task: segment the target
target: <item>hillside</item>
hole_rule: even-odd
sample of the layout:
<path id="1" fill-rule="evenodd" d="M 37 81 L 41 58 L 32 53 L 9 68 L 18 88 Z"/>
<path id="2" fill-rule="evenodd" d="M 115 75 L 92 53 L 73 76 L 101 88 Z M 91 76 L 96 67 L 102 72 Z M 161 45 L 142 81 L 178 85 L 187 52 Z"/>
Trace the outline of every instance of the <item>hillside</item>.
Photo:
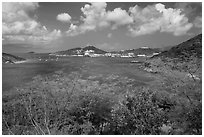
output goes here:
<path id="1" fill-rule="evenodd" d="M 202 34 L 200 34 L 182 43 L 175 46 L 168 50 L 163 52 L 157 56 L 156 55 L 156 59 L 157 57 L 168 58 L 166 57 L 171 58 L 176 58 L 180 60 L 185 60 L 191 57 L 202 58 Z"/>
<path id="2" fill-rule="evenodd" d="M 9 54 L 5 53 L 2 53 L 2 63 L 15 63 L 17 61 L 22 61 L 26 59 L 20 57 Z"/>
<path id="3" fill-rule="evenodd" d="M 191 75 L 194 77 L 201 77 L 202 69 L 202 34 L 200 34 L 182 43 L 172 47 L 171 49 L 164 51 L 157 55 L 152 57 L 144 63 L 143 68 L 144 66 L 144 70 L 148 70 L 150 72 L 155 72 L 159 73 L 164 71 L 166 72 L 178 71 L 187 73 L 187 75 Z"/>
<path id="4" fill-rule="evenodd" d="M 95 54 L 104 54 L 107 52 L 105 51 L 104 51 L 93 46 L 87 46 L 83 48 L 80 48 L 80 47 L 67 50 L 63 51 L 56 52 L 55 54 L 60 55 L 83 55 L 86 53 L 84 52 L 91 51 Z"/>
<path id="5" fill-rule="evenodd" d="M 84 52 L 88 50 L 93 50 L 95 54 L 103 54 L 108 53 L 106 51 L 99 49 L 93 46 L 88 46 L 84 48 L 82 48 L 83 53 Z"/>

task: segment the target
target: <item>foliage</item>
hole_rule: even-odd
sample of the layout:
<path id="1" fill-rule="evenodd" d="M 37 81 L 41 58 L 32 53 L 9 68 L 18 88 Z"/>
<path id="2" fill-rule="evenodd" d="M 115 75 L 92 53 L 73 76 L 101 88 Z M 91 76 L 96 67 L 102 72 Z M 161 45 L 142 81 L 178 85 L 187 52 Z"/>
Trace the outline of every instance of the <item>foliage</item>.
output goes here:
<path id="1" fill-rule="evenodd" d="M 69 75 L 65 74 L 61 71 L 55 72 L 55 74 L 43 77 L 44 76 L 36 76 L 31 83 L 27 84 L 27 86 L 16 89 L 15 94 L 4 95 L 2 99 L 3 103 L 2 110 L 3 119 L 2 128 L 3 134 L 67 134 L 71 135 L 88 134 L 120 134 L 129 135 L 156 134 L 201 134 L 202 116 L 201 114 L 202 106 L 200 95 L 199 83 L 186 84 L 180 84 L 180 88 L 172 81 L 171 85 L 176 89 L 167 90 L 169 80 L 164 81 L 166 86 L 159 89 L 159 85 L 143 88 L 145 87 L 133 87 L 132 85 L 135 81 L 125 77 L 120 77 L 116 75 L 111 75 L 101 80 L 102 82 L 98 81 L 96 77 L 91 77 L 88 79 L 82 79 L 81 75 L 77 73 L 73 73 Z M 191 104 L 186 96 L 187 94 L 193 103 Z M 181 89 L 185 90 L 185 94 L 183 94 Z M 192 90 L 188 90 L 190 86 Z"/>
<path id="2" fill-rule="evenodd" d="M 149 93 L 151 91 L 142 89 L 135 94 L 131 95 L 132 94 L 127 94 L 125 98 L 123 99 L 121 103 L 117 104 L 114 108 L 112 112 L 113 119 L 113 123 L 112 129 L 113 127 L 114 134 L 130 134 L 135 135 L 160 134 L 160 128 L 165 122 L 166 124 L 167 118 L 165 114 L 165 111 L 161 111 L 161 110 L 156 103 L 157 102 L 153 102 L 152 97 L 153 93 Z"/>

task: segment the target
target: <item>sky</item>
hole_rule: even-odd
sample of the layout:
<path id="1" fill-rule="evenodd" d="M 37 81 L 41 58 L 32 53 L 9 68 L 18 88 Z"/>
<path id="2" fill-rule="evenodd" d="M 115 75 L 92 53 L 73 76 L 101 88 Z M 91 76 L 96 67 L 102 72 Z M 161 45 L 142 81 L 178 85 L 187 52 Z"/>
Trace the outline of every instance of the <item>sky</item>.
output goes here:
<path id="1" fill-rule="evenodd" d="M 2 2 L 2 52 L 13 53 L 28 52 L 32 51 L 37 52 L 52 52 L 65 50 L 78 47 L 84 47 L 88 45 L 93 45 L 98 48 L 108 51 L 112 51 L 128 49 L 134 49 L 142 47 L 159 48 L 175 45 L 187 40 L 190 38 L 202 33 L 202 3 L 196 2 L 192 3 L 158 2 L 110 2 L 97 2 L 93 3 L 73 2 L 46 2 L 38 3 L 26 2 L 22 3 L 8 2 Z"/>

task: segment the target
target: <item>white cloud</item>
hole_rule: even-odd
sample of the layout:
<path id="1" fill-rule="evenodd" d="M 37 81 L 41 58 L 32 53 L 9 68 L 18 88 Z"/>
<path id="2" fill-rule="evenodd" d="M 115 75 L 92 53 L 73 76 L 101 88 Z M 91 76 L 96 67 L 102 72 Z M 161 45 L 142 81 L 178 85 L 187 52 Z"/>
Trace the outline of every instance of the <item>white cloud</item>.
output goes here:
<path id="1" fill-rule="evenodd" d="M 83 7 L 81 9 L 83 16 L 81 17 L 82 23 L 74 29 L 70 26 L 69 31 L 68 29 L 67 34 L 70 36 L 74 36 L 80 34 L 82 34 L 88 31 L 96 31 L 98 28 L 99 30 L 105 28 L 112 26 L 112 29 L 115 29 L 120 26 L 128 24 L 133 22 L 132 18 L 130 17 L 126 11 L 121 9 L 122 8 L 117 8 L 112 11 L 106 11 L 107 4 L 104 2 L 94 2 L 96 3 L 87 4 Z"/>
<path id="2" fill-rule="evenodd" d="M 79 29 L 77 25 L 71 24 L 68 31 L 66 31 L 67 36 L 75 36 L 81 33 L 82 33 L 80 29 Z"/>
<path id="3" fill-rule="evenodd" d="M 195 22 L 193 22 L 195 27 L 198 28 L 202 28 L 202 17 L 198 16 L 197 16 L 194 21 Z"/>
<path id="4" fill-rule="evenodd" d="M 118 27 L 119 26 L 133 23 L 133 21 L 132 17 L 130 17 L 128 13 L 127 14 L 126 10 L 122 10 L 121 8 L 116 8 L 112 11 L 108 11 L 107 14 L 107 18 L 106 16 L 107 21 L 113 22 L 113 26 L 112 28 L 114 29 Z"/>
<path id="5" fill-rule="evenodd" d="M 62 14 L 58 14 L 56 18 L 58 20 L 62 22 L 70 22 L 71 20 L 71 16 L 67 13 L 60 13 Z"/>
<path id="6" fill-rule="evenodd" d="M 161 4 L 156 4 L 156 9 L 160 11 L 163 15 L 161 19 L 162 24 L 161 25 L 161 32 L 172 32 L 174 35 L 179 36 L 177 35 L 182 35 L 186 34 L 188 30 L 190 30 L 193 25 L 193 24 L 188 22 L 188 18 L 183 14 L 181 14 L 181 10 L 179 9 L 173 9 L 171 8 L 165 9 L 165 6 Z M 162 9 L 158 9 L 157 5 L 158 7 L 159 5 L 163 7 Z"/>
<path id="7" fill-rule="evenodd" d="M 61 37 L 61 32 L 60 30 L 56 30 L 50 31 L 44 26 L 43 26 L 38 22 L 34 19 L 33 18 L 35 17 L 30 17 L 28 13 L 33 12 L 39 7 L 38 3 L 27 2 L 21 3 L 9 2 L 11 3 L 3 3 L 2 6 L 2 32 L 3 36 L 2 36 L 5 41 L 14 43 L 17 42 L 21 42 L 34 43 L 39 44 L 48 43 L 60 37 Z"/>
<path id="8" fill-rule="evenodd" d="M 69 30 L 66 32 L 68 36 L 74 36 L 80 34 L 82 34 L 88 31 L 95 31 L 95 30 L 100 28 L 104 28 L 110 25 L 105 19 L 106 15 L 106 8 L 107 4 L 102 2 L 97 2 L 95 3 L 87 4 L 83 7 L 81 9 L 83 16 L 81 16 L 81 18 L 82 24 L 81 24 L 78 26 L 71 24 Z"/>
<path id="9" fill-rule="evenodd" d="M 164 32 L 173 33 L 175 36 L 184 35 L 192 28 L 192 23 L 190 23 L 188 22 L 188 18 L 183 14 L 181 14 L 181 10 L 179 9 L 174 9 L 170 8 L 166 9 L 165 6 L 165 5 L 159 3 L 151 6 L 148 6 L 143 9 L 136 5 L 135 7 L 131 7 L 129 10 L 129 11 L 134 19 L 134 25 L 129 25 L 129 30 L 133 37 L 134 36 L 143 35 L 147 34 L 151 34 L 157 31 Z"/>
<path id="10" fill-rule="evenodd" d="M 129 32 L 131 36 L 137 36 L 142 35 L 151 34 L 157 31 L 160 32 L 164 32 L 171 33 L 176 36 L 188 34 L 186 33 L 192 28 L 193 24 L 189 23 L 188 19 L 182 11 L 181 9 L 165 8 L 165 5 L 164 5 L 160 3 L 152 5 L 149 5 L 143 8 L 138 6 L 130 7 L 128 11 L 124 10 L 120 8 L 116 8 L 111 11 L 106 11 L 107 4 L 105 3 L 97 2 L 99 3 L 95 3 L 87 4 L 81 8 L 83 15 L 81 18 L 81 24 L 76 26 L 77 25 L 70 25 L 70 27 L 68 31 L 67 30 L 67 35 L 72 36 L 79 35 L 77 34 L 82 34 L 89 31 L 96 31 L 104 28 L 111 27 L 112 29 L 116 29 L 121 26 L 127 26 Z"/>
<path id="11" fill-rule="evenodd" d="M 35 31 L 37 29 L 42 29 L 40 28 L 41 26 L 41 25 L 35 21 L 33 20 L 26 20 L 24 21 L 16 21 L 11 23 L 7 23 L 3 22 L 3 34 L 7 35 L 7 34 L 11 35 L 12 34 L 29 34 L 27 35 L 31 34 L 36 33 L 41 30 Z"/>
<path id="12" fill-rule="evenodd" d="M 62 22 L 67 22 L 71 23 L 69 29 L 65 32 L 69 36 L 74 36 L 85 33 L 89 31 L 95 31 L 110 27 L 111 29 L 116 29 L 122 26 L 126 26 L 130 35 L 134 37 L 136 36 L 150 34 L 157 32 L 155 31 L 162 32 L 171 33 L 176 36 L 183 35 L 187 34 L 190 29 L 194 26 L 198 28 L 202 28 L 202 19 L 200 16 L 195 18 L 194 23 L 189 23 L 188 19 L 181 9 L 166 8 L 164 4 L 159 4 L 149 5 L 143 8 L 138 6 L 130 7 L 128 11 L 124 10 L 120 8 L 116 8 L 111 11 L 106 11 L 107 3 L 103 2 L 96 2 L 94 3 L 86 4 L 80 9 L 83 14 L 81 17 L 80 23 L 78 26 L 79 20 L 76 24 L 72 21 L 72 17 L 67 13 L 62 13 L 57 15 L 56 19 Z M 44 26 L 28 13 L 32 13 L 39 7 L 38 3 L 27 2 L 23 3 L 5 3 L 5 1 L 2 5 L 2 29 L 3 39 L 9 41 L 13 40 L 15 41 L 30 42 L 34 42 L 35 39 L 37 43 L 48 43 L 61 37 L 63 33 L 59 30 L 49 30 Z M 106 36 L 109 38 L 113 35 L 111 33 Z"/>
<path id="13" fill-rule="evenodd" d="M 94 30 L 98 27 L 104 27 L 109 26 L 109 24 L 105 19 L 104 21 L 106 14 L 106 8 L 107 4 L 102 2 L 98 2 L 94 3 L 91 3 L 91 5 L 87 4 L 83 7 L 81 9 L 82 13 L 83 11 L 84 17 L 82 17 L 83 24 L 80 26 L 83 31 L 87 31 Z"/>
<path id="14" fill-rule="evenodd" d="M 26 13 L 31 12 L 33 11 L 39 7 L 38 3 L 26 2 L 21 2 L 23 3 L 17 2 L 3 2 L 2 5 L 2 21 L 7 23 L 17 21 L 17 20 L 19 21 L 23 21 L 29 18 L 28 14 Z"/>

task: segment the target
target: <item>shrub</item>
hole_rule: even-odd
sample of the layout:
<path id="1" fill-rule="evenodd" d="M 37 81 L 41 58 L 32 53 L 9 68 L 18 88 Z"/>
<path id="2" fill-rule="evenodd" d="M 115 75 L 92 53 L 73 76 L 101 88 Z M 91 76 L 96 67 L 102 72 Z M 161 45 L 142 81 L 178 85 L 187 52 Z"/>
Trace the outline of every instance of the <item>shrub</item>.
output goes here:
<path id="1" fill-rule="evenodd" d="M 156 103 L 152 101 L 152 93 L 148 90 L 142 89 L 141 91 L 137 91 L 136 94 L 130 95 L 131 94 L 124 95 L 126 96 L 122 102 L 116 105 L 113 110 L 112 113 L 113 122 L 111 126 L 114 134 L 130 134 L 134 135 L 155 134 L 160 134 L 160 128 L 167 120 L 164 111 L 161 111 Z"/>

